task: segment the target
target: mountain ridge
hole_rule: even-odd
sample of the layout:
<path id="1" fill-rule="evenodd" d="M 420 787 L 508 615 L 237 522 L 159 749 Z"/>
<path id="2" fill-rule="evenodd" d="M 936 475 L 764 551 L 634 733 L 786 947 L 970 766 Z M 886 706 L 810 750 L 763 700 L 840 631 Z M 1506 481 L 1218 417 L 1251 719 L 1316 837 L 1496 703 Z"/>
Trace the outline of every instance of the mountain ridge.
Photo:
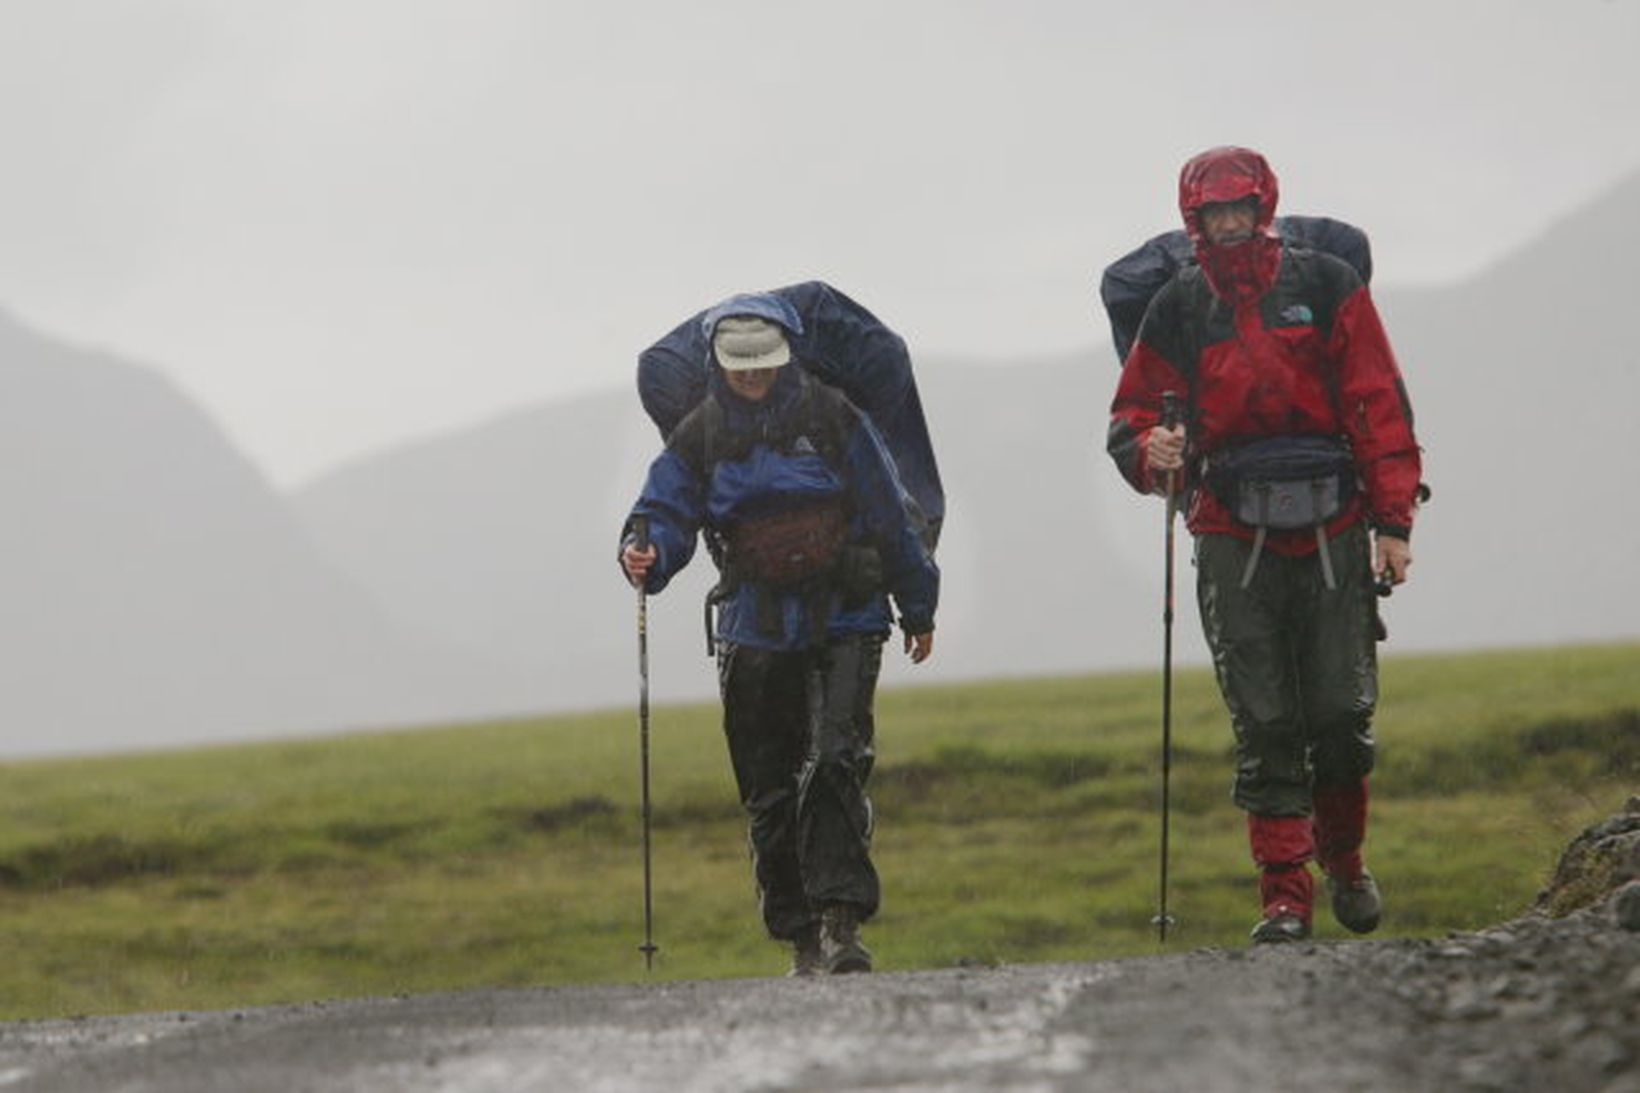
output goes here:
<path id="1" fill-rule="evenodd" d="M 502 685 L 490 665 L 389 625 L 385 611 L 340 568 L 317 555 L 289 507 L 216 425 L 157 370 L 44 337 L 5 312 L 0 314 L 0 379 L 9 394 L 0 406 L 0 504 L 10 516 L 0 594 L 11 608 L 0 641 L 8 672 L 0 703 L 8 731 L 1 747 L 13 754 L 130 746 L 398 723 L 420 716 L 471 709 L 474 698 Z"/>

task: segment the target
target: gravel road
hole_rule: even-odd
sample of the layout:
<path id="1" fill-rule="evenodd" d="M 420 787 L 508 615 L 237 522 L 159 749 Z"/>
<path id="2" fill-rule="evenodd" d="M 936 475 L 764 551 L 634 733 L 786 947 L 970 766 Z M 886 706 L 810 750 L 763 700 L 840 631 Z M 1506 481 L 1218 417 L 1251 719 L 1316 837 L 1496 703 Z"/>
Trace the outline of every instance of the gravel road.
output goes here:
<path id="1" fill-rule="evenodd" d="M 1561 920 L 1535 919 L 1436 941 L 1363 941 L 1192 953 L 1091 963 L 882 974 L 809 981 L 757 979 L 477 992 L 219 1012 L 16 1023 L 0 1026 L 0 1089 L 21 1093 L 282 1091 L 667 1091 L 772 1090 L 1111 1091 L 1326 1089 L 1640 1092 L 1640 931 L 1620 927 L 1613 904 Z"/>
<path id="2" fill-rule="evenodd" d="M 1536 913 L 1491 929 L 1430 940 L 1386 939 L 1193 952 L 1099 962 L 879 974 L 813 980 L 753 979 L 473 992 L 212 1012 L 0 1024 L 0 1090 L 4 1093 L 151 1093 L 425 1091 L 832 1091 L 1193 1091 L 1355 1090 L 1640 1093 L 1640 878 L 1640 802 L 1627 813 L 1582 836 L 1564 858 L 1555 889 L 1587 892 L 1592 868 L 1602 884 L 1584 907 L 1558 918 Z"/>

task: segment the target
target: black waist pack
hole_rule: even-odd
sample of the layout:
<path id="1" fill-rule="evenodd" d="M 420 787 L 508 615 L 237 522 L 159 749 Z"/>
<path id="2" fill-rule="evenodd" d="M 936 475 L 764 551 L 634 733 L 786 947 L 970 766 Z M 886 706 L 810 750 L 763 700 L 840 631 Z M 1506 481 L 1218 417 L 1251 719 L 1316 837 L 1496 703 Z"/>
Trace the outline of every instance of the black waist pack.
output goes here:
<path id="1" fill-rule="evenodd" d="M 1288 530 L 1320 526 L 1342 511 L 1357 489 L 1357 476 L 1350 448 L 1344 438 L 1325 436 L 1291 436 L 1258 440 L 1213 452 L 1204 458 L 1203 481 L 1237 521 L 1250 527 L 1274 530 Z"/>

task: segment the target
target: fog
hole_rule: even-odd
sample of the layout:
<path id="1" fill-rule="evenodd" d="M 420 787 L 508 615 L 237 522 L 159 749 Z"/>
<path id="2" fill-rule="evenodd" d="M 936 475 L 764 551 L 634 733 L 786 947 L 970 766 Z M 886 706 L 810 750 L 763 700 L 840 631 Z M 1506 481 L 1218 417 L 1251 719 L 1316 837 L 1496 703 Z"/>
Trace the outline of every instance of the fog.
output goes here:
<path id="1" fill-rule="evenodd" d="M 1306 4 L 838 3 L 817 10 L 728 2 L 593 9 L 555 3 L 83 3 L 11 12 L 0 50 L 0 115 L 12 146 L 0 187 L 1 504 L 7 507 L 2 755 L 144 747 L 610 704 L 632 689 L 630 595 L 614 575 L 608 544 L 657 442 L 631 388 L 636 352 L 684 317 L 730 292 L 820 277 L 863 301 L 904 335 L 914 352 L 951 501 L 939 656 L 925 672 L 891 668 L 889 682 L 1145 665 L 1157 647 L 1159 514 L 1119 484 L 1099 449 L 1115 366 L 1095 289 L 1105 263 L 1174 223 L 1177 166 L 1203 146 L 1242 142 L 1266 152 L 1281 177 L 1284 211 L 1344 217 L 1372 234 L 1379 299 L 1409 381 L 1436 496 L 1415 537 L 1417 578 L 1391 605 L 1392 652 L 1636 636 L 1640 524 L 1602 485 L 1609 470 L 1640 465 L 1634 438 L 1585 407 L 1640 398 L 1625 321 L 1640 219 L 1640 77 L 1627 54 L 1640 38 L 1640 6 L 1628 3 L 1380 5 L 1350 15 Z M 655 606 L 657 700 L 710 693 L 689 586 Z M 1087 551 L 1086 569 L 1055 582 L 1040 563 L 1047 528 L 1072 530 Z M 1200 662 L 1195 620 L 1182 612 L 1181 658 Z"/>

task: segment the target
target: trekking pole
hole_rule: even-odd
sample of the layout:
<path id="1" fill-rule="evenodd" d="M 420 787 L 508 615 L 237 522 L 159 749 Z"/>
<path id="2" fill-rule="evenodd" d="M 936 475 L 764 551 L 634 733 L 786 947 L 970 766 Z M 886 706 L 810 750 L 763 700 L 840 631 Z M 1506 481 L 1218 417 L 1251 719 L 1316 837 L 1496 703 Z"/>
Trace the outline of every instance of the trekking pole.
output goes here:
<path id="1" fill-rule="evenodd" d="M 644 956 L 647 971 L 652 969 L 654 954 L 659 950 L 653 940 L 651 845 L 651 812 L 649 762 L 649 685 L 647 639 L 647 601 L 645 580 L 638 582 L 637 607 L 638 658 L 640 683 L 639 712 L 641 826 L 642 830 L 644 942 L 638 947 Z M 649 521 L 647 516 L 633 516 L 634 548 L 642 553 L 650 548 Z"/>
<path id="2" fill-rule="evenodd" d="M 1165 568 L 1163 622 L 1164 627 L 1163 656 L 1161 817 L 1159 862 L 1159 911 L 1152 921 L 1157 926 L 1159 943 L 1165 943 L 1169 926 L 1175 921 L 1168 911 L 1168 876 L 1170 797 L 1172 660 L 1172 628 L 1174 612 L 1175 571 L 1174 567 L 1175 517 L 1177 502 L 1177 471 L 1169 470 L 1165 480 L 1166 495 Z M 1161 428 L 1172 429 L 1180 423 L 1179 396 L 1172 390 L 1163 393 Z"/>

